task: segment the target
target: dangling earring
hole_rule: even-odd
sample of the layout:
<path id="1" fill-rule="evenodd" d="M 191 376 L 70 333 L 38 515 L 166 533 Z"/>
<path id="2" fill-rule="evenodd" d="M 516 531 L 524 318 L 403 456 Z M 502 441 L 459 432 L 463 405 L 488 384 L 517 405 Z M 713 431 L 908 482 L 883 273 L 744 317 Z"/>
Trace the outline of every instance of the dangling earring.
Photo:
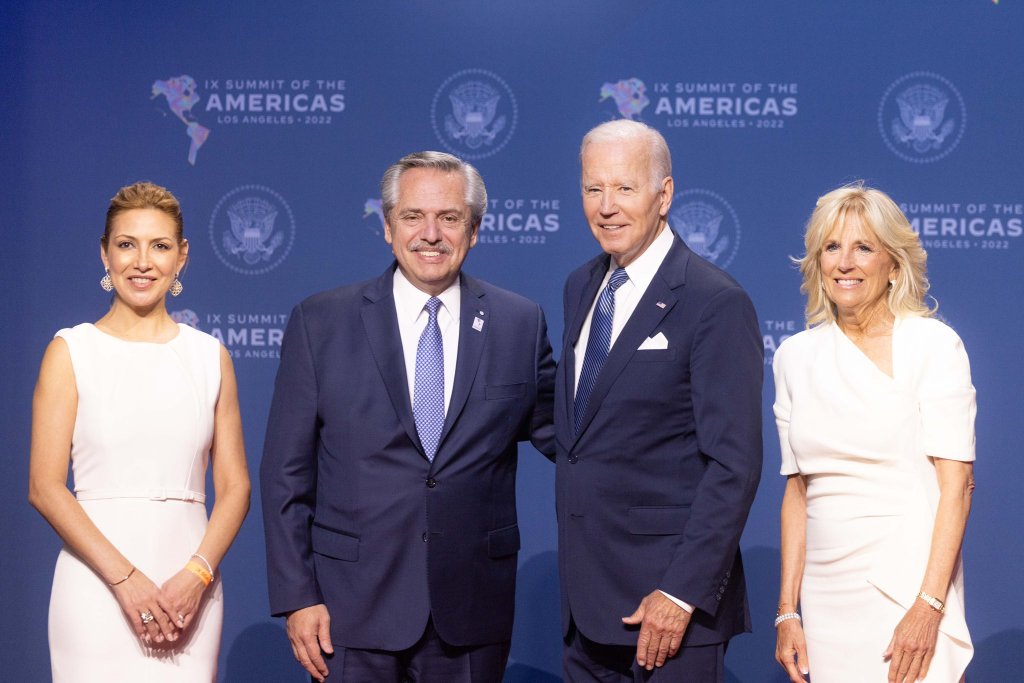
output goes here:
<path id="1" fill-rule="evenodd" d="M 114 288 L 109 272 L 105 270 L 105 274 L 100 281 L 100 285 L 103 290 L 107 292 L 111 292 Z"/>
<path id="2" fill-rule="evenodd" d="M 179 296 L 183 290 L 183 286 L 178 278 L 178 274 L 176 272 L 175 278 L 170 287 L 169 291 L 172 296 L 175 297 Z"/>

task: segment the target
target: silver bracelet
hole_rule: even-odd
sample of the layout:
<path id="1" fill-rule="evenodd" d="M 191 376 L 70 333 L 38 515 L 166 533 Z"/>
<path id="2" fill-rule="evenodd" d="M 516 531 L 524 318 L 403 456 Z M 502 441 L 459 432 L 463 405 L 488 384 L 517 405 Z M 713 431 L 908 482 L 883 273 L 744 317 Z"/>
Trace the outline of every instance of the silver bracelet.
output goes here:
<path id="1" fill-rule="evenodd" d="M 790 612 L 788 613 L 779 614 L 775 619 L 774 624 L 776 628 L 785 621 L 795 619 L 802 622 L 801 616 L 795 612 Z"/>
<path id="2" fill-rule="evenodd" d="M 211 575 L 214 573 L 211 565 L 207 559 L 202 555 L 198 553 L 194 553 L 191 557 L 193 558 L 197 558 L 205 564 L 207 569 Z"/>

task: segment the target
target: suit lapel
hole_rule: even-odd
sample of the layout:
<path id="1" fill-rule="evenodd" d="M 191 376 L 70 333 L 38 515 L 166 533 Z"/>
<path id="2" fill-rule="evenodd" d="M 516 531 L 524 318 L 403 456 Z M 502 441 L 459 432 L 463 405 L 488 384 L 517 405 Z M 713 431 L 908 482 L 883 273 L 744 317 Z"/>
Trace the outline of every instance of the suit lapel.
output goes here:
<path id="1" fill-rule="evenodd" d="M 689 251 L 677 236 L 657 272 L 611 349 L 588 401 L 587 409 L 583 416 L 578 430 L 573 440 L 574 444 L 584 432 L 594 417 L 615 381 L 635 354 L 639 346 L 657 327 L 678 302 L 678 296 L 675 290 L 685 284 L 685 267 Z"/>
<path id="2" fill-rule="evenodd" d="M 564 412 L 562 424 L 572 424 L 573 408 L 575 389 L 575 346 L 579 339 L 582 327 L 588 312 L 596 297 L 609 265 L 609 257 L 604 255 L 594 260 L 587 280 L 576 301 L 572 303 L 576 306 L 566 318 L 571 321 L 565 331 L 565 340 L 560 365 L 565 368 L 562 378 L 564 401 L 560 407 Z"/>
<path id="3" fill-rule="evenodd" d="M 414 422 L 408 387 L 408 380 L 392 288 L 394 264 L 380 278 L 365 289 L 361 313 L 362 320 L 372 353 L 396 414 L 410 438 L 422 453 L 423 449 Z"/>
<path id="4" fill-rule="evenodd" d="M 461 308 L 460 315 L 458 349 L 453 387 L 434 463 L 435 467 L 445 452 L 443 448 L 444 442 L 464 408 L 468 399 L 476 377 L 489 329 L 490 309 L 482 289 L 474 279 L 461 274 L 460 295 Z"/>

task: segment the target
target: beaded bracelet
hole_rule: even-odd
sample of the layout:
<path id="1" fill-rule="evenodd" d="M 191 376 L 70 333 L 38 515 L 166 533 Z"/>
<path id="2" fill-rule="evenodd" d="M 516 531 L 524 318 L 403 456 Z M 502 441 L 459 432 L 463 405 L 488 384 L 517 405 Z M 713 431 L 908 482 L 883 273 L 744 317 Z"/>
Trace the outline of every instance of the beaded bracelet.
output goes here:
<path id="1" fill-rule="evenodd" d="M 186 569 L 197 576 L 202 581 L 205 586 L 209 586 L 213 578 L 212 574 L 196 562 L 190 560 L 186 565 Z"/>
<path id="2" fill-rule="evenodd" d="M 774 625 L 776 628 L 785 621 L 795 619 L 802 622 L 801 616 L 795 612 L 789 612 L 777 615 L 774 621 Z"/>
<path id="3" fill-rule="evenodd" d="M 113 587 L 125 582 L 133 575 L 136 569 L 133 565 L 130 570 L 124 577 L 117 581 L 112 583 L 108 583 L 109 586 Z"/>

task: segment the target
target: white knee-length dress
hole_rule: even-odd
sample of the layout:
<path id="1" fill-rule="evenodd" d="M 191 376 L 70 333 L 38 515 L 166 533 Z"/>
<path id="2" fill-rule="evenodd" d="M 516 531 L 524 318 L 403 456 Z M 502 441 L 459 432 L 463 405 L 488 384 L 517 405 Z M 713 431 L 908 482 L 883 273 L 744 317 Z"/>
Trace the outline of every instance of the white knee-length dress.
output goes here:
<path id="1" fill-rule="evenodd" d="M 972 461 L 975 457 L 974 424 L 976 408 L 967 355 L 956 332 L 935 318 L 904 318 L 895 322 L 892 340 L 893 378 L 884 373 L 854 345 L 834 323 L 804 331 L 782 342 L 774 358 L 776 390 L 775 412 L 781 445 L 783 475 L 803 474 L 807 485 L 806 561 L 800 597 L 812 681 L 823 683 L 881 683 L 887 680 L 888 663 L 882 660 L 895 628 L 920 591 L 929 554 L 939 489 L 932 458 Z M 959 682 L 974 651 L 964 618 L 962 566 L 958 561 L 947 597 L 937 647 L 926 681 L 938 683 Z"/>
<path id="2" fill-rule="evenodd" d="M 215 338 L 180 324 L 178 336 L 166 343 L 129 342 L 106 334 L 89 323 L 58 331 L 70 349 L 78 397 L 71 456 L 75 495 L 88 516 L 129 561 L 159 586 L 182 568 L 199 545 L 206 528 L 205 476 L 212 439 L 215 407 L 220 387 L 220 349 Z M 169 682 L 214 681 L 222 625 L 223 599 L 219 577 L 207 588 L 201 608 L 184 640 L 166 648 L 145 646 L 136 635 L 106 583 L 65 546 L 56 561 L 49 612 L 49 642 L 54 683 Z"/>

